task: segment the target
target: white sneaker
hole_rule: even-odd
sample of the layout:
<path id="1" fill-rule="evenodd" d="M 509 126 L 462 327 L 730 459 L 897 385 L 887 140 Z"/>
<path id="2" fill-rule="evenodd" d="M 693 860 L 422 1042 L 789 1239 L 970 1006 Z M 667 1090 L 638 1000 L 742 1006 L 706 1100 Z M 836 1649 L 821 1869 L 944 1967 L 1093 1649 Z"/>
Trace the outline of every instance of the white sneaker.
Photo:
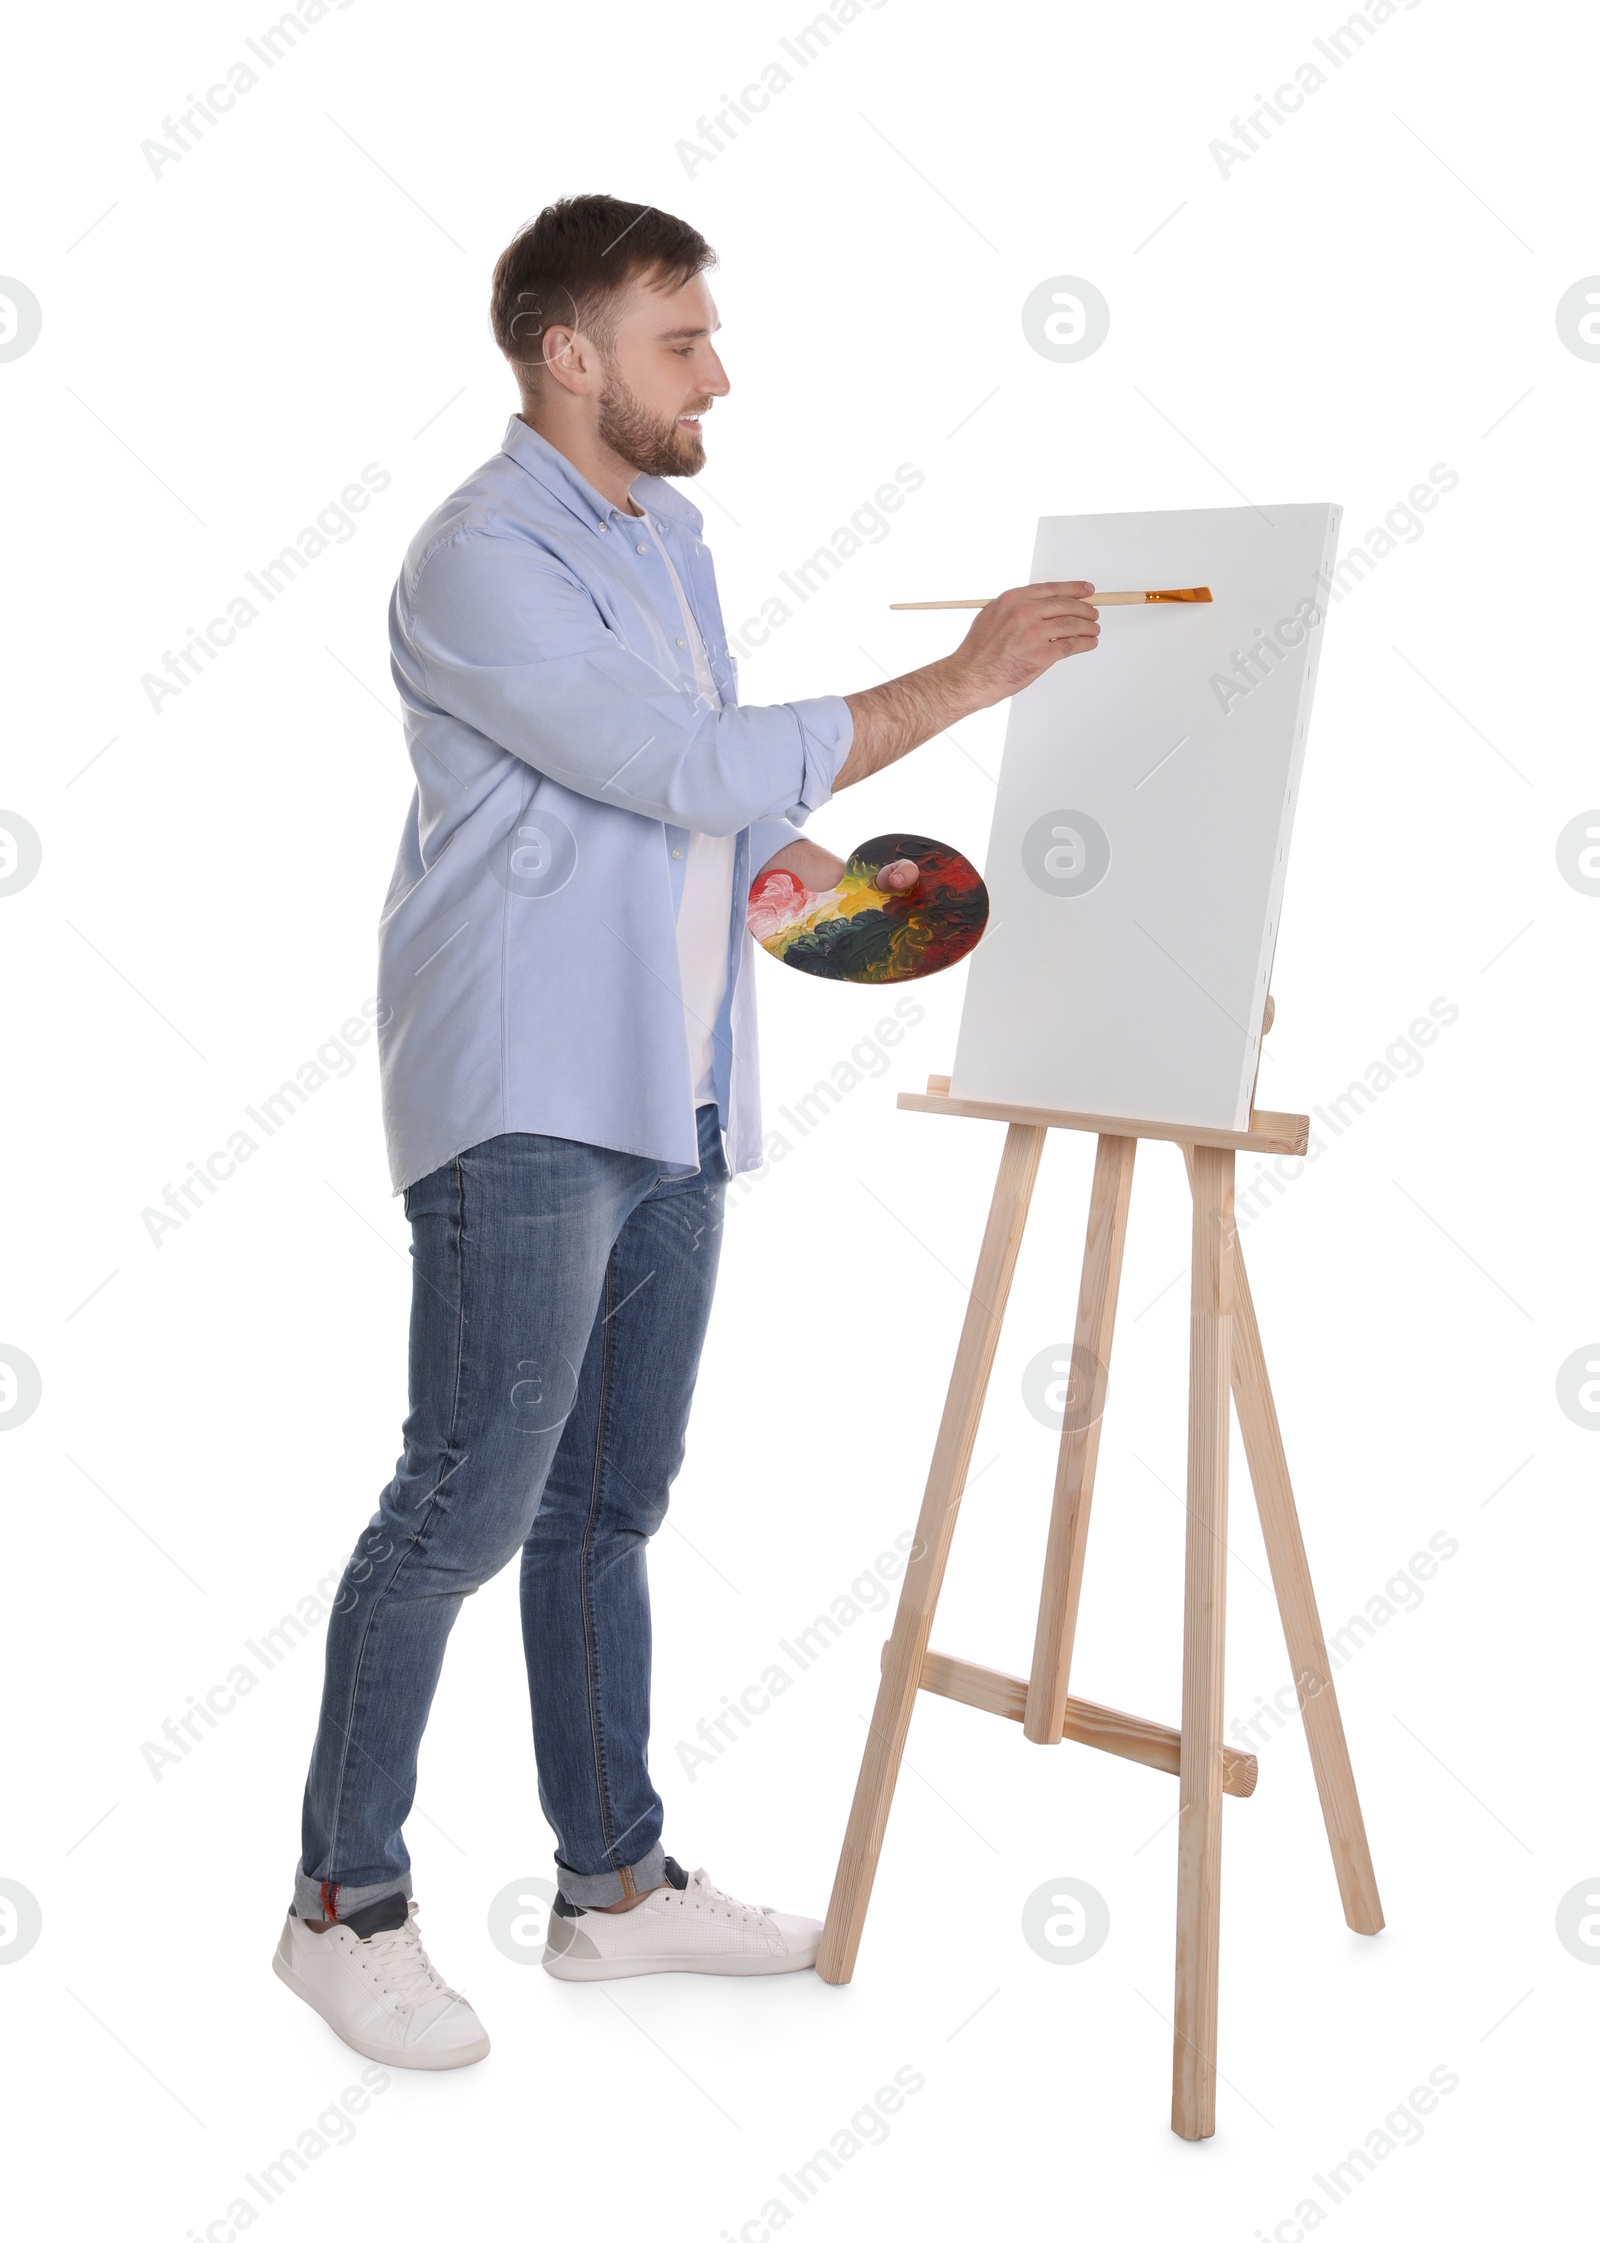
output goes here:
<path id="1" fill-rule="evenodd" d="M 398 1893 L 318 1932 L 291 1913 L 272 1961 L 275 1974 L 321 2016 L 350 2047 L 384 2064 L 403 2068 L 447 2069 L 479 2061 L 489 2053 L 489 2038 L 467 2000 L 447 1986 L 428 1959 L 416 1925 L 416 1904 Z"/>
<path id="2" fill-rule="evenodd" d="M 726 1975 L 751 1975 L 796 1972 L 814 1967 L 823 1928 L 820 1921 L 739 1902 L 714 1886 L 702 1868 L 688 1876 L 670 1856 L 665 1865 L 669 1882 L 628 1911 L 580 1908 L 558 1896 L 549 1916 L 543 1968 L 560 1979 L 585 1981 L 673 1971 Z"/>

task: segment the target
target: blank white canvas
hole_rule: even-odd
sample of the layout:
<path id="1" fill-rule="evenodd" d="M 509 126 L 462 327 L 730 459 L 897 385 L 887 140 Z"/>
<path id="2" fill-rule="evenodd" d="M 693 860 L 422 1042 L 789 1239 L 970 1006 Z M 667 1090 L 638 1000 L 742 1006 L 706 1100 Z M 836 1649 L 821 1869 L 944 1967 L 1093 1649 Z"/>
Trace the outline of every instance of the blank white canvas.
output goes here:
<path id="1" fill-rule="evenodd" d="M 1341 509 L 1328 503 L 1041 519 L 1030 581 L 1086 579 L 1102 590 L 1210 586 L 1213 603 L 1102 609 L 1100 647 L 1060 662 L 1012 702 L 985 876 L 991 899 L 991 926 L 972 958 L 951 1083 L 952 1095 L 1143 1120 L 1247 1128 L 1290 838 Z"/>

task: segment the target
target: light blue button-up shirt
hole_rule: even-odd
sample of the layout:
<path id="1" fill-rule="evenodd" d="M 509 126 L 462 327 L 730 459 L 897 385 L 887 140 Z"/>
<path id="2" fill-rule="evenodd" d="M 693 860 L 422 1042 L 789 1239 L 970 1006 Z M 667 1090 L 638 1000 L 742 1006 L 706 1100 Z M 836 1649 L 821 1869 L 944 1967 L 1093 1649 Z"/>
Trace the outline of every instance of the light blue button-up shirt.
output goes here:
<path id="1" fill-rule="evenodd" d="M 509 1131 L 551 1134 L 652 1157 L 673 1175 L 697 1169 L 698 1148 L 675 934 L 690 832 L 736 835 L 727 988 L 714 1032 L 717 1112 L 734 1173 L 762 1163 L 752 943 L 744 923 L 751 879 L 828 796 L 854 736 L 849 707 L 836 695 L 741 709 L 700 513 L 664 480 L 640 475 L 631 490 L 661 534 L 704 639 L 721 705 L 700 696 L 676 594 L 644 523 L 597 493 L 555 448 L 513 416 L 502 447 L 430 516 L 409 548 L 389 609 L 392 660 L 417 787 L 380 925 L 381 1080 L 392 1181 L 397 1192 L 476 1142 Z"/>

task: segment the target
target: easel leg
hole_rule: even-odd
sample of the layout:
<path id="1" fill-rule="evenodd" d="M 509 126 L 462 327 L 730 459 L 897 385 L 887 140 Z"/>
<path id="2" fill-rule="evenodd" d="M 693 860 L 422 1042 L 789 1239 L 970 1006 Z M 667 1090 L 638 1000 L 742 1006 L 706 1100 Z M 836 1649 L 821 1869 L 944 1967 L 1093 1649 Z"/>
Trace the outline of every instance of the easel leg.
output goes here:
<path id="1" fill-rule="evenodd" d="M 1383 1929 L 1384 1920 L 1292 1490 L 1286 1459 L 1242 1256 L 1236 1256 L 1232 1379 L 1241 1430 L 1255 1492 L 1258 1511 L 1346 1920 L 1357 1933 L 1374 1934 Z"/>
<path id="2" fill-rule="evenodd" d="M 1384 1927 L 1384 1919 L 1319 1616 L 1243 1257 L 1236 1243 L 1234 1263 L 1234 1321 L 1231 1372 L 1234 1399 L 1346 1921 L 1357 1932 L 1373 1936 Z M 1184 1148 L 1193 1186 L 1193 1150 Z"/>
<path id="3" fill-rule="evenodd" d="M 1044 1127 L 1013 1123 L 1009 1128 L 957 1353 L 831 1897 L 816 1971 L 830 1983 L 845 1983 L 853 1969 L 929 1637 L 1046 1131 Z"/>
<path id="4" fill-rule="evenodd" d="M 1078 1396 L 1076 1389 L 1083 1376 L 1100 1381 L 1108 1374 L 1137 1139 L 1102 1135 L 1098 1138 L 1073 1349 L 1073 1384 L 1062 1432 L 1023 1732 L 1035 1743 L 1057 1744 L 1062 1737 L 1100 1433 L 1099 1396 Z M 1092 1412 L 1088 1424 L 1074 1419 L 1074 1402 Z"/>
<path id="5" fill-rule="evenodd" d="M 1230 1431 L 1230 1344 L 1234 1247 L 1233 1152 L 1197 1146 L 1192 1151 L 1193 1208 L 1187 1506 L 1172 2123 L 1179 2136 L 1196 2140 L 1214 2133 L 1218 1990 L 1228 1447 Z"/>

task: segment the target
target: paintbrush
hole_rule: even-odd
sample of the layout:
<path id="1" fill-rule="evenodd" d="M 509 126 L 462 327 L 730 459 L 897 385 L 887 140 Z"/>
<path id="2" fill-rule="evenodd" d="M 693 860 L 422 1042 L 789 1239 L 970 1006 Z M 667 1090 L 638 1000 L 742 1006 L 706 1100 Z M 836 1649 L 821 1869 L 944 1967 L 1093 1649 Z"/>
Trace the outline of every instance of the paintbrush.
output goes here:
<path id="1" fill-rule="evenodd" d="M 1181 589 L 1112 591 L 1084 594 L 1085 603 L 1097 606 L 1176 603 L 1212 603 L 1212 594 L 1208 586 Z M 972 609 L 991 603 L 989 598 L 889 603 L 892 610 Z"/>

